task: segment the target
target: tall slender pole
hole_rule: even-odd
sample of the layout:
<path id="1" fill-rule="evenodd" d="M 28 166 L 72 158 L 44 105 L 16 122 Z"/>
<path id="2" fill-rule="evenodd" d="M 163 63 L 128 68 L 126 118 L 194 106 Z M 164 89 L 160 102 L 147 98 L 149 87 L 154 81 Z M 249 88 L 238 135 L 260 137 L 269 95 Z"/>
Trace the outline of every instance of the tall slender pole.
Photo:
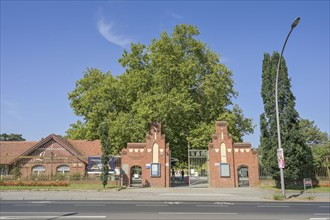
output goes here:
<path id="1" fill-rule="evenodd" d="M 278 63 L 277 70 L 276 78 L 275 91 L 275 97 L 276 115 L 277 128 L 278 140 L 278 149 L 282 151 L 281 140 L 280 125 L 279 118 L 278 99 L 278 82 L 280 66 L 282 57 L 286 44 L 291 33 L 294 28 L 296 27 L 300 20 L 300 17 L 299 17 L 295 19 L 291 26 L 291 28 L 287 36 L 282 48 Z M 285 193 L 284 176 L 283 167 L 280 167 L 280 171 L 281 189 L 282 195 L 285 199 L 286 196 Z"/>
<path id="2" fill-rule="evenodd" d="M 190 145 L 188 141 L 188 179 L 189 183 L 188 181 L 189 185 L 190 188 L 190 184 L 191 175 L 190 171 L 191 173 L 190 160 Z"/>

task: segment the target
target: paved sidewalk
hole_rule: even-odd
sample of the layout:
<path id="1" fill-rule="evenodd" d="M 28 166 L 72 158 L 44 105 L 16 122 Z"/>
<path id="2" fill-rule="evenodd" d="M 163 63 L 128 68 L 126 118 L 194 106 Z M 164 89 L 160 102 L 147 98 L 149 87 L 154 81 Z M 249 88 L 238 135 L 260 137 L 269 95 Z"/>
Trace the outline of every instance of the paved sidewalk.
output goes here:
<path id="1" fill-rule="evenodd" d="M 118 191 L 114 190 L 98 191 L 94 190 L 76 191 L 4 191 L 0 192 L 0 200 L 155 200 L 178 201 L 274 201 L 273 199 L 274 191 L 265 189 L 248 187 L 244 188 L 193 188 L 179 187 L 177 188 L 129 188 Z M 303 195 L 305 194 L 299 194 L 295 193 L 287 193 L 287 197 L 290 197 L 289 201 L 318 201 L 329 202 L 329 193 L 318 193 Z M 308 200 L 307 196 L 313 196 L 313 200 Z"/>

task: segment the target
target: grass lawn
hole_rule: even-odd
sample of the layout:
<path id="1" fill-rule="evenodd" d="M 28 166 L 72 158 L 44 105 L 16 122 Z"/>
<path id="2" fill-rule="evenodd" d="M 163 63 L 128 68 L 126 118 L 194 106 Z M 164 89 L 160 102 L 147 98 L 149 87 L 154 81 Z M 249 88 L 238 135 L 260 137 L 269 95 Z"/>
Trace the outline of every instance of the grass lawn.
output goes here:
<path id="1" fill-rule="evenodd" d="M 310 191 L 317 192 L 326 192 L 330 193 L 330 187 L 324 186 L 320 186 L 322 187 L 313 187 L 313 188 L 312 190 L 309 186 L 306 191 L 307 192 L 312 192 Z M 274 186 L 262 186 L 259 188 L 267 189 L 271 189 L 275 191 L 279 191 L 282 189 L 277 188 Z M 285 189 L 286 192 L 299 192 L 305 189 L 301 188 L 303 189 Z"/>

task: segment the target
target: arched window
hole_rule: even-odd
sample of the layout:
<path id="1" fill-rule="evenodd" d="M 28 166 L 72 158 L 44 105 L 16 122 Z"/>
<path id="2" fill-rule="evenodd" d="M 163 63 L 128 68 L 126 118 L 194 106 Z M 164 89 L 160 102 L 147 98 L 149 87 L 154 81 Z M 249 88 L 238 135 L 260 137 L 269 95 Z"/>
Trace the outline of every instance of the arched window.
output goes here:
<path id="1" fill-rule="evenodd" d="M 44 174 L 46 169 L 45 168 L 45 167 L 41 165 L 37 165 L 37 166 L 32 167 L 32 175 L 40 175 Z"/>
<path id="2" fill-rule="evenodd" d="M 69 174 L 70 172 L 70 167 L 67 165 L 60 165 L 62 166 L 58 166 L 57 169 L 57 173 L 60 174 Z"/>
<path id="3" fill-rule="evenodd" d="M 226 151 L 226 147 L 225 143 L 222 143 L 220 147 L 221 151 L 220 149 L 221 155 L 221 163 L 227 163 L 227 158 L 226 155 L 227 157 L 226 153 L 227 155 Z"/>
<path id="4" fill-rule="evenodd" d="M 157 143 L 154 143 L 153 147 L 152 148 L 152 154 L 153 152 L 152 157 L 152 163 L 158 163 L 158 158 L 159 154 L 158 156 L 159 147 Z"/>

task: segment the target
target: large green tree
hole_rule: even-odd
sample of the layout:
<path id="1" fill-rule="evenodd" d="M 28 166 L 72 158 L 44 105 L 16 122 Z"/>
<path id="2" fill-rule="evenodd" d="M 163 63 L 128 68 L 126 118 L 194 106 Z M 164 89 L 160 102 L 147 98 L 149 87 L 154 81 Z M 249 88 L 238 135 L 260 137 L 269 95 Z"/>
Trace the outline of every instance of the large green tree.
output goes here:
<path id="1" fill-rule="evenodd" d="M 285 60 L 282 58 L 279 75 L 278 92 L 279 117 L 280 121 L 282 149 L 284 150 L 285 164 L 284 174 L 286 182 L 293 182 L 307 175 L 306 169 L 310 168 L 312 161 L 312 157 L 311 152 L 304 139 L 299 124 L 300 119 L 298 113 L 295 109 L 295 98 L 291 90 L 291 83 L 289 78 Z M 264 54 L 264 57 L 262 65 L 262 83 L 261 94 L 264 106 L 264 111 L 260 117 L 261 138 L 260 143 L 261 161 L 263 165 L 278 183 L 281 175 L 280 174 L 277 162 L 277 158 L 276 154 L 278 146 L 277 139 L 276 110 L 275 112 L 275 82 L 277 69 L 277 65 L 279 60 L 279 53 L 275 52 L 271 57 L 269 53 Z"/>
<path id="2" fill-rule="evenodd" d="M 76 87 L 68 96 L 75 114 L 83 117 L 84 122 L 78 122 L 72 125 L 66 134 L 71 138 L 81 138 L 94 139 L 99 138 L 97 130 L 101 122 L 108 121 L 112 153 L 117 153 L 129 142 L 142 142 L 145 138 L 145 134 L 150 122 L 161 122 L 162 130 L 171 146 L 172 155 L 185 159 L 187 155 L 187 141 L 191 142 L 193 148 L 207 148 L 216 120 L 229 120 L 229 129 L 235 141 L 241 141 L 244 134 L 253 132 L 251 119 L 245 118 L 241 109 L 231 101 L 237 96 L 232 77 L 232 73 L 220 61 L 219 56 L 198 39 L 199 32 L 196 26 L 184 25 L 177 25 L 171 34 L 165 32 L 161 33 L 160 38 L 152 40 L 151 44 L 147 46 L 139 43 L 131 45 L 130 51 L 124 51 L 119 61 L 125 69 L 124 73 L 116 77 L 112 76 L 109 72 L 103 73 L 96 69 L 87 69 L 83 78 L 76 82 Z"/>

